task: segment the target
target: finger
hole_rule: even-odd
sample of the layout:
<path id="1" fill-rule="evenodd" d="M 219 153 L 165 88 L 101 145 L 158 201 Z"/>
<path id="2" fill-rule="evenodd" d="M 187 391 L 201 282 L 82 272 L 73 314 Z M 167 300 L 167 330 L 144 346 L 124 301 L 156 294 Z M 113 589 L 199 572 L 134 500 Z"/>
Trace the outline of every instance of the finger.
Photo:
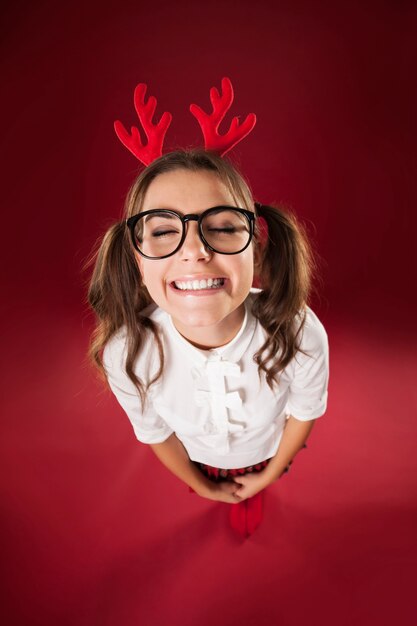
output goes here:
<path id="1" fill-rule="evenodd" d="M 236 490 L 235 489 L 234 495 L 240 499 L 246 497 L 246 493 L 244 488 L 242 487 Z"/>
<path id="2" fill-rule="evenodd" d="M 224 483 L 222 488 L 227 492 L 230 493 L 234 493 L 236 490 L 236 485 L 232 482 L 226 482 Z"/>
<path id="3" fill-rule="evenodd" d="M 230 483 L 227 487 L 223 489 L 224 492 L 230 500 L 232 502 L 236 502 L 240 501 L 240 499 L 239 495 L 236 495 L 236 487 L 237 486 L 232 483 Z"/>
<path id="4" fill-rule="evenodd" d="M 242 486 L 238 487 L 237 484 L 233 483 L 230 483 L 230 484 L 232 488 L 230 492 L 233 496 L 239 499 L 241 499 L 241 494 Z"/>

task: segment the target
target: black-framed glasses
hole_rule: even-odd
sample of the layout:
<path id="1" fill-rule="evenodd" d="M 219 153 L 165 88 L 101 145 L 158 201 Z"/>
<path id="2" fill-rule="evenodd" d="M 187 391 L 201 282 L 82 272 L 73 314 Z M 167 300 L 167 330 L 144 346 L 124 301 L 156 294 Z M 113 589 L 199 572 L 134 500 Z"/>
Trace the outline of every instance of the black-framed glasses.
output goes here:
<path id="1" fill-rule="evenodd" d="M 190 214 L 182 215 L 176 211 L 168 209 L 152 209 L 138 214 L 127 219 L 126 223 L 130 231 L 134 248 L 144 257 L 150 259 L 160 259 L 168 257 L 176 253 L 182 246 L 186 237 L 186 223 L 190 221 L 197 221 L 200 238 L 206 248 L 213 252 L 229 255 L 238 254 L 248 247 L 252 239 L 254 231 L 255 214 L 245 209 L 226 206 L 217 206 L 208 209 L 200 214 Z"/>

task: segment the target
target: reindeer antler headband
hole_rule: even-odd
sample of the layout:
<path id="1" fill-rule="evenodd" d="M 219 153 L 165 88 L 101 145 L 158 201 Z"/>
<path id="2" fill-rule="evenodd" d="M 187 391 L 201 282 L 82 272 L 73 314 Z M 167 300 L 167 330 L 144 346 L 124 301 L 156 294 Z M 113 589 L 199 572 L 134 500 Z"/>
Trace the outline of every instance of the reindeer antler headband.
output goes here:
<path id="1" fill-rule="evenodd" d="M 245 120 L 240 124 L 238 117 L 234 117 L 227 132 L 223 135 L 219 135 L 218 128 L 233 103 L 234 97 L 233 87 L 229 78 L 222 78 L 222 94 L 214 87 L 210 89 L 210 98 L 213 109 L 212 113 L 208 114 L 195 104 L 190 104 L 190 111 L 197 120 L 201 128 L 205 143 L 205 149 L 217 152 L 222 156 L 226 153 L 251 132 L 256 123 L 256 117 L 254 113 L 248 114 Z M 156 98 L 151 95 L 145 103 L 146 84 L 141 83 L 135 88 L 134 97 L 134 105 L 147 139 L 146 145 L 142 141 L 138 129 L 132 126 L 130 134 L 120 121 L 115 121 L 114 126 L 116 134 L 125 147 L 129 149 L 139 161 L 146 166 L 162 155 L 164 138 L 172 120 L 172 115 L 165 111 L 157 124 L 152 121 L 157 103 Z"/>

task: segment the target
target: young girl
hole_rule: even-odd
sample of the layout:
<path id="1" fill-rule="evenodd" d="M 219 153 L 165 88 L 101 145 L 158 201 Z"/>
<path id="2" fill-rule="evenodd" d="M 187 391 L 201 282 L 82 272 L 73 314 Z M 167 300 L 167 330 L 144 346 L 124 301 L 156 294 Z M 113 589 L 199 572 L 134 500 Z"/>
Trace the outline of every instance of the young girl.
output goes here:
<path id="1" fill-rule="evenodd" d="M 150 445 L 161 462 L 200 497 L 232 504 L 230 518 L 233 527 L 246 537 L 256 528 L 262 517 L 261 492 L 283 474 L 299 450 L 303 448 L 316 418 L 326 411 L 328 376 L 328 345 L 325 329 L 307 304 L 313 263 L 308 243 L 295 218 L 276 208 L 255 204 L 246 183 L 230 163 L 209 151 L 193 150 L 172 152 L 157 159 L 139 174 L 126 199 L 126 221 L 115 224 L 105 235 L 97 256 L 88 298 L 99 319 L 91 347 L 92 356 L 130 420 L 139 441 Z M 267 235 L 258 227 L 261 216 L 267 224 Z M 255 274 L 262 289 L 251 288 Z"/>

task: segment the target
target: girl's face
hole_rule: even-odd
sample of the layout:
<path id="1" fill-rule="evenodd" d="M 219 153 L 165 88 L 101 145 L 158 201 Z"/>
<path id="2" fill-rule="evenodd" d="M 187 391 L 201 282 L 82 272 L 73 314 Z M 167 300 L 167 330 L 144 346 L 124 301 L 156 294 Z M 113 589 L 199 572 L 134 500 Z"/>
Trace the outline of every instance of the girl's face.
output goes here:
<path id="1" fill-rule="evenodd" d="M 178 331 L 193 344 L 203 348 L 219 347 L 230 341 L 239 331 L 244 315 L 244 302 L 252 285 L 254 268 L 253 243 L 241 253 L 229 256 L 207 251 L 198 234 L 197 222 L 191 221 L 186 224 L 187 232 L 183 247 L 171 257 L 155 260 L 146 259 L 137 253 L 137 259 L 142 278 L 154 302 L 171 316 Z M 152 181 L 146 193 L 142 210 L 157 209 L 173 209 L 182 214 L 199 214 L 209 208 L 222 205 L 237 206 L 231 194 L 216 174 L 209 171 L 194 172 L 180 169 L 160 175 Z M 175 283 L 209 279 L 222 279 L 220 288 L 194 290 L 177 288 Z"/>

